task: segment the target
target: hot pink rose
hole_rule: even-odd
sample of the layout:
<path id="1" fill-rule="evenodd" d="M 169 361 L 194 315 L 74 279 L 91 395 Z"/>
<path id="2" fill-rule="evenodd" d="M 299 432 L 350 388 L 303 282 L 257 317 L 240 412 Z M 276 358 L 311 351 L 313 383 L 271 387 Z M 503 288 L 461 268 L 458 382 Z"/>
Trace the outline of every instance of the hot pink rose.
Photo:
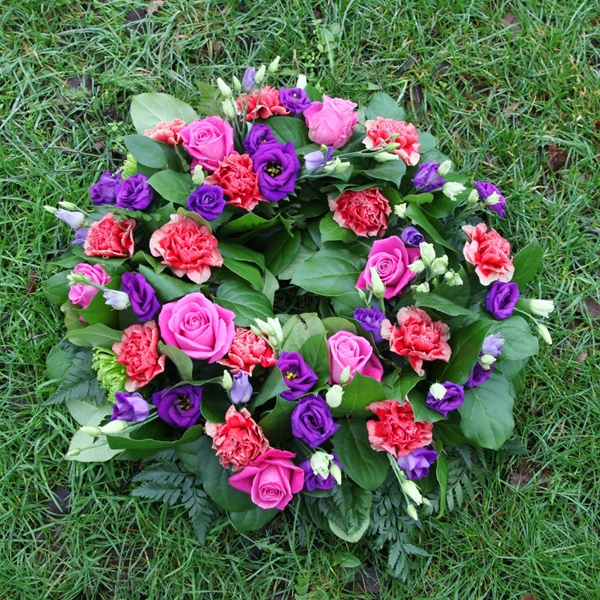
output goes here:
<path id="1" fill-rule="evenodd" d="M 447 342 L 450 337 L 450 331 L 448 325 L 439 321 L 434 322 L 424 310 L 410 306 L 400 309 L 398 316 L 398 327 L 394 326 L 386 332 L 389 336 L 390 350 L 401 356 L 406 356 L 411 366 L 419 376 L 424 376 L 423 362 L 436 360 L 449 361 L 451 354 L 451 348 Z"/>
<path id="2" fill-rule="evenodd" d="M 356 284 L 359 289 L 366 289 L 372 282 L 370 267 L 375 268 L 386 288 L 385 295 L 386 300 L 401 294 L 406 285 L 417 275 L 407 267 L 419 258 L 420 252 L 418 248 L 407 248 L 401 239 L 397 236 L 391 236 L 388 238 L 375 241 L 370 252 L 365 269 L 360 275 Z"/>
<path id="3" fill-rule="evenodd" d="M 400 144 L 399 147 L 390 152 L 399 156 L 407 165 L 412 166 L 416 165 L 419 161 L 420 157 L 419 152 L 418 135 L 415 126 L 402 121 L 377 117 L 376 120 L 367 120 L 365 124 L 367 137 L 363 140 L 363 144 L 369 149 L 377 149 L 384 148 L 391 143 Z"/>
<path id="4" fill-rule="evenodd" d="M 219 117 L 213 116 L 197 120 L 188 125 L 179 132 L 184 147 L 193 159 L 191 166 L 191 172 L 198 165 L 210 171 L 217 171 L 220 162 L 234 150 L 233 135 L 233 129 L 230 124 Z"/>
<path id="5" fill-rule="evenodd" d="M 166 143 L 172 146 L 180 143 L 181 139 L 179 133 L 182 129 L 186 127 L 186 123 L 178 118 L 170 122 L 164 122 L 162 121 L 152 128 L 145 131 L 144 135 L 158 141 Z"/>
<path id="6" fill-rule="evenodd" d="M 486 223 L 480 223 L 476 226 L 464 225 L 463 230 L 471 241 L 466 243 L 463 251 L 466 261 L 476 266 L 475 271 L 482 285 L 486 286 L 496 281 L 509 282 L 514 274 L 514 267 L 510 253 L 510 243 L 501 236 L 493 229 L 488 232 Z"/>
<path id="7" fill-rule="evenodd" d="M 370 343 L 364 338 L 346 331 L 339 331 L 327 340 L 330 360 L 330 381 L 339 385 L 341 374 L 346 367 L 350 367 L 350 381 L 354 376 L 356 372 L 373 378 L 380 382 L 383 375 L 383 368 Z"/>
<path id="8" fill-rule="evenodd" d="M 334 220 L 342 227 L 352 230 L 356 235 L 364 237 L 383 236 L 387 228 L 387 218 L 391 213 L 391 208 L 387 199 L 378 188 L 370 188 L 363 190 L 345 190 L 335 202 L 330 196 L 328 200 L 330 209 L 334 211 Z"/>
<path id="9" fill-rule="evenodd" d="M 241 114 L 243 109 L 247 102 L 246 120 L 249 121 L 259 118 L 266 119 L 275 115 L 288 115 L 289 113 L 286 107 L 281 104 L 279 90 L 268 86 L 262 88 L 253 90 L 249 97 L 244 93 L 236 100 L 238 114 Z"/>
<path id="10" fill-rule="evenodd" d="M 111 278 L 100 264 L 92 265 L 85 263 L 80 263 L 73 268 L 73 272 L 87 277 L 93 282 L 99 285 L 105 285 L 111 281 Z M 68 295 L 69 300 L 74 304 L 79 304 L 82 309 L 86 309 L 89 305 L 92 299 L 99 290 L 91 285 L 77 284 L 70 287 Z"/>
<path id="11" fill-rule="evenodd" d="M 166 343 L 177 347 L 193 359 L 206 360 L 211 364 L 226 355 L 230 348 L 235 334 L 234 313 L 211 302 L 202 294 L 197 292 L 187 295 L 175 302 L 164 304 L 159 317 L 159 324 L 161 336 Z"/>
<path id="12" fill-rule="evenodd" d="M 274 449 L 270 449 L 246 467 L 243 471 L 233 476 L 229 480 L 230 485 L 237 489 L 250 494 L 253 502 L 261 508 L 266 509 L 277 508 L 281 510 L 292 500 L 293 495 L 301 491 L 304 485 L 304 472 L 301 468 L 294 465 L 290 459 L 295 457 L 295 453 Z"/>
<path id="13" fill-rule="evenodd" d="M 335 149 L 341 148 L 350 138 L 356 125 L 359 121 L 357 114 L 354 110 L 357 104 L 347 100 L 329 97 L 324 94 L 322 102 L 313 102 L 309 108 L 305 110 L 303 114 L 309 130 L 308 135 L 311 140 L 316 143 L 331 146 Z"/>

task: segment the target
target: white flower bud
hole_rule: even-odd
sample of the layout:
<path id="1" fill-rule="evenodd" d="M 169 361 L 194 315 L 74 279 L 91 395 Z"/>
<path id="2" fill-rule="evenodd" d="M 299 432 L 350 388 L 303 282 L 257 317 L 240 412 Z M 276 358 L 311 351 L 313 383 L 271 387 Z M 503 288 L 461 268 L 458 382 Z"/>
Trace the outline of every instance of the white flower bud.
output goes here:
<path id="1" fill-rule="evenodd" d="M 334 173 L 339 174 L 340 174 L 347 170 L 351 165 L 351 163 L 347 161 L 341 161 L 338 157 L 338 161 L 334 168 Z"/>
<path id="2" fill-rule="evenodd" d="M 59 201 L 58 204 L 63 208 L 70 211 L 76 211 L 80 210 L 78 206 L 70 202 L 66 201 Z"/>
<path id="3" fill-rule="evenodd" d="M 339 385 L 335 384 L 328 390 L 325 396 L 326 402 L 330 408 L 337 408 L 341 404 L 344 392 L 343 388 Z"/>
<path id="4" fill-rule="evenodd" d="M 340 467 L 337 464 L 333 463 L 330 466 L 330 473 L 333 477 L 337 484 L 340 485 L 342 484 L 342 475 Z"/>
<path id="5" fill-rule="evenodd" d="M 201 166 L 200 165 L 196 165 L 192 176 L 192 182 L 196 185 L 201 187 L 204 183 L 205 179 L 205 175 Z"/>
<path id="6" fill-rule="evenodd" d="M 316 451 L 310 458 L 310 464 L 311 468 L 315 474 L 319 475 L 325 479 L 329 476 L 330 472 L 330 464 L 333 460 L 333 456 L 322 451 Z"/>
<path id="7" fill-rule="evenodd" d="M 453 201 L 455 201 L 457 195 L 465 191 L 466 187 L 460 183 L 456 182 L 448 182 L 444 184 L 442 189 L 443 193 Z"/>
<path id="8" fill-rule="evenodd" d="M 421 260 L 417 260 L 412 263 L 408 265 L 409 270 L 414 273 L 418 274 L 424 271 L 425 269 L 425 265 L 423 261 Z"/>
<path id="9" fill-rule="evenodd" d="M 547 344 L 552 345 L 552 339 L 548 329 L 544 324 L 540 323 L 536 323 L 538 332 Z"/>
<path id="10" fill-rule="evenodd" d="M 297 79 L 296 86 L 298 88 L 304 89 L 307 85 L 307 79 L 305 75 L 303 74 L 299 74 Z"/>
<path id="11" fill-rule="evenodd" d="M 416 484 L 412 480 L 408 480 L 403 481 L 401 485 L 403 492 L 409 497 L 418 505 L 422 504 L 422 496 L 420 491 Z"/>
<path id="12" fill-rule="evenodd" d="M 407 209 L 407 203 L 403 203 L 399 204 L 394 207 L 394 211 L 397 216 L 403 219 L 405 218 L 405 214 Z"/>
<path id="13" fill-rule="evenodd" d="M 229 371 L 225 370 L 222 377 L 222 386 L 225 391 L 227 391 L 231 389 L 233 385 L 233 380 Z"/>
<path id="14" fill-rule="evenodd" d="M 519 302 L 519 306 L 522 306 L 524 310 L 527 310 L 533 314 L 544 318 L 548 318 L 550 314 L 554 311 L 555 307 L 553 301 L 548 300 L 536 299 L 523 299 Z"/>
<path id="15" fill-rule="evenodd" d="M 488 371 L 491 367 L 492 364 L 496 362 L 496 358 L 494 356 L 487 354 L 483 354 L 485 355 L 480 356 L 478 360 L 481 365 L 485 371 Z"/>
<path id="16" fill-rule="evenodd" d="M 386 146 L 385 151 L 390 153 L 394 150 L 395 150 L 401 146 L 401 144 L 397 143 L 391 143 Z"/>
<path id="17" fill-rule="evenodd" d="M 81 452 L 82 451 L 78 448 L 73 448 L 73 449 L 67 452 L 65 456 L 68 458 L 74 457 L 78 456 Z"/>
<path id="18" fill-rule="evenodd" d="M 351 370 L 350 366 L 346 366 L 340 375 L 340 383 L 342 384 L 346 384 L 350 380 Z"/>
<path id="19" fill-rule="evenodd" d="M 446 283 L 450 286 L 459 286 L 463 284 L 463 280 L 457 273 L 452 270 L 448 270 L 444 275 L 444 279 Z"/>
<path id="20" fill-rule="evenodd" d="M 265 77 L 266 71 L 266 67 L 265 65 L 261 65 L 261 66 L 258 70 L 255 75 L 255 81 L 257 85 L 261 84 Z"/>
<path id="21" fill-rule="evenodd" d="M 58 210 L 58 209 L 55 208 L 49 205 L 44 205 L 44 209 L 51 214 L 56 214 Z"/>
<path id="22" fill-rule="evenodd" d="M 103 289 L 103 295 L 105 299 L 105 303 L 110 306 L 115 310 L 125 310 L 130 304 L 130 300 L 128 294 L 124 292 L 116 290 L 108 289 Z"/>
<path id="23" fill-rule="evenodd" d="M 470 193 L 467 199 L 467 204 L 470 205 L 476 204 L 479 200 L 479 195 L 476 189 L 473 189 Z"/>
<path id="24" fill-rule="evenodd" d="M 92 437 L 96 437 L 100 436 L 102 432 L 101 433 L 100 429 L 97 427 L 84 426 L 80 428 L 80 431 Z"/>
<path id="25" fill-rule="evenodd" d="M 81 212 L 77 211 L 70 211 L 62 209 L 58 209 L 53 213 L 56 217 L 71 227 L 76 231 L 84 226 L 86 218 L 85 214 Z"/>
<path id="26" fill-rule="evenodd" d="M 379 300 L 385 297 L 386 288 L 376 268 L 377 267 L 370 267 L 371 280 L 371 284 L 370 288 L 373 293 Z"/>
<path id="27" fill-rule="evenodd" d="M 435 250 L 433 244 L 428 243 L 423 241 L 419 246 L 420 252 L 420 257 L 425 266 L 429 266 L 433 262 L 436 257 Z"/>
<path id="28" fill-rule="evenodd" d="M 438 170 L 438 175 L 443 177 L 445 175 L 450 171 L 452 164 L 453 163 L 449 160 L 445 160 L 447 161 L 442 162 L 439 167 Z"/>
<path id="29" fill-rule="evenodd" d="M 118 434 L 124 431 L 127 427 L 127 422 L 123 420 L 116 419 L 116 420 L 111 421 L 99 429 L 104 435 L 113 435 Z"/>
<path id="30" fill-rule="evenodd" d="M 228 99 L 232 98 L 233 94 L 231 88 L 220 78 L 217 79 L 217 84 L 220 91 L 223 96 Z"/>
<path id="31" fill-rule="evenodd" d="M 383 152 L 379 152 L 375 154 L 374 153 L 374 158 L 377 162 L 384 163 L 390 161 L 395 161 L 399 160 L 399 156 L 396 154 L 392 154 L 388 152 L 384 151 Z"/>
<path id="32" fill-rule="evenodd" d="M 233 76 L 233 82 L 235 90 L 239 92 L 242 88 L 242 85 L 239 79 L 235 76 Z"/>
<path id="33" fill-rule="evenodd" d="M 441 383 L 435 383 L 430 386 L 429 391 L 433 397 L 437 400 L 441 400 L 445 397 L 447 390 Z"/>
<path id="34" fill-rule="evenodd" d="M 493 193 L 489 195 L 486 199 L 484 203 L 487 206 L 492 206 L 500 202 L 500 197 L 498 193 L 494 192 Z"/>
<path id="35" fill-rule="evenodd" d="M 359 288 L 354 288 L 356 289 L 358 294 L 361 299 L 362 300 L 366 303 L 367 300 L 366 295 L 363 290 Z"/>
<path id="36" fill-rule="evenodd" d="M 416 521 L 419 521 L 419 519 L 417 511 L 414 505 L 410 504 L 407 507 L 406 511 L 408 516 L 412 519 Z"/>
<path id="37" fill-rule="evenodd" d="M 228 99 L 222 102 L 222 108 L 223 112 L 227 118 L 232 119 L 236 118 L 237 114 L 237 110 L 231 99 Z"/>
<path id="38" fill-rule="evenodd" d="M 415 292 L 428 293 L 430 292 L 430 287 L 428 282 L 423 282 L 423 283 L 413 286 L 411 286 L 412 288 Z"/>
<path id="39" fill-rule="evenodd" d="M 444 255 L 444 256 L 436 258 L 432 261 L 431 266 L 431 271 L 434 276 L 438 275 L 442 275 L 445 273 L 448 266 L 448 256 Z"/>
<path id="40" fill-rule="evenodd" d="M 280 56 L 278 56 L 269 64 L 268 68 L 269 72 L 273 73 L 277 72 L 279 65 L 280 60 Z"/>
<path id="41" fill-rule="evenodd" d="M 341 159 L 339 157 L 335 157 L 323 167 L 323 172 L 328 173 L 338 172 L 337 170 L 342 163 Z M 345 170 L 346 166 L 341 170 Z"/>

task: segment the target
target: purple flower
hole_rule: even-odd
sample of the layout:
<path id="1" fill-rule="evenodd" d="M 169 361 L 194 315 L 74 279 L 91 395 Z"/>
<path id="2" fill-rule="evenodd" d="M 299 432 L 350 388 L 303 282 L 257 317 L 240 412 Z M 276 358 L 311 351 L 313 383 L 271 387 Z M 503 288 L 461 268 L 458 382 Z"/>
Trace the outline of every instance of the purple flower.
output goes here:
<path id="1" fill-rule="evenodd" d="M 243 143 L 245 149 L 251 157 L 261 148 L 266 145 L 273 144 L 278 144 L 278 143 L 270 128 L 266 125 L 262 124 L 255 124 L 246 138 Z"/>
<path id="2" fill-rule="evenodd" d="M 297 405 L 294 409 L 291 415 L 291 427 L 293 435 L 308 444 L 311 448 L 315 448 L 332 436 L 339 427 L 334 421 L 329 408 L 325 400 L 319 396 L 313 394 L 299 399 Z"/>
<path id="3" fill-rule="evenodd" d="M 115 397 L 117 401 L 114 405 L 112 414 L 110 420 L 112 421 L 117 419 L 130 422 L 142 422 L 148 418 L 150 410 L 148 402 L 137 392 L 130 393 L 128 392 L 116 392 Z"/>
<path id="4" fill-rule="evenodd" d="M 310 459 L 306 459 L 300 463 L 299 467 L 303 469 L 305 475 L 304 482 L 305 488 L 309 491 L 313 491 L 316 489 L 329 490 L 337 483 L 331 472 L 326 478 L 319 474 L 314 472 L 310 464 Z M 333 452 L 333 462 L 342 470 L 342 466 L 339 461 L 337 455 Z"/>
<path id="5" fill-rule="evenodd" d="M 446 383 L 441 384 L 446 390 L 443 398 L 439 399 L 435 398 L 431 392 L 428 392 L 425 405 L 430 409 L 440 413 L 445 417 L 452 411 L 460 407 L 464 401 L 464 387 L 449 381 L 444 382 Z"/>
<path id="6" fill-rule="evenodd" d="M 280 394 L 285 400 L 291 401 L 310 391 L 318 380 L 318 376 L 314 372 L 306 363 L 300 354 L 296 352 L 283 352 L 277 361 L 277 367 L 281 370 L 284 383 L 290 388 Z"/>
<path id="7" fill-rule="evenodd" d="M 304 157 L 305 166 L 306 170 L 313 172 L 317 172 L 321 170 L 327 163 L 331 161 L 334 151 L 333 147 L 328 146 L 326 156 L 322 150 L 307 153 Z"/>
<path id="8" fill-rule="evenodd" d="M 443 177 L 438 175 L 438 171 L 440 164 L 432 162 L 428 162 L 420 165 L 414 178 L 411 180 L 418 192 L 423 193 L 431 192 L 442 188 L 445 183 L 446 183 Z"/>
<path id="9" fill-rule="evenodd" d="M 401 238 L 404 243 L 411 246 L 418 247 L 421 243 L 425 242 L 424 236 L 420 233 L 416 227 L 412 226 L 407 226 L 401 233 Z"/>
<path id="10" fill-rule="evenodd" d="M 86 240 L 87 236 L 89 232 L 89 228 L 87 228 L 77 229 L 75 237 L 71 243 L 74 244 L 84 244 Z"/>
<path id="11" fill-rule="evenodd" d="M 229 393 L 231 401 L 235 404 L 245 403 L 250 400 L 253 390 L 252 386 L 249 380 L 249 376 L 246 372 L 240 371 L 233 375 L 233 383 Z"/>
<path id="12" fill-rule="evenodd" d="M 481 364 L 477 362 L 474 367 L 470 375 L 468 380 L 465 385 L 465 388 L 469 389 L 480 386 L 487 381 L 490 377 L 493 371 L 494 365 L 490 365 L 488 370 L 485 370 Z"/>
<path id="13" fill-rule="evenodd" d="M 175 427 L 187 428 L 193 426 L 197 422 L 201 415 L 200 408 L 203 388 L 189 384 L 185 384 L 174 388 L 168 387 L 152 395 L 152 400 L 157 408 L 158 416 L 167 423 Z"/>
<path id="14" fill-rule="evenodd" d="M 310 107 L 312 103 L 305 91 L 301 88 L 280 88 L 280 103 L 291 112 L 295 114 L 300 114 L 305 110 Z"/>
<path id="15" fill-rule="evenodd" d="M 496 358 L 501 354 L 503 346 L 505 342 L 500 333 L 497 333 L 486 337 L 483 343 L 482 347 L 481 354 L 486 354 Z"/>
<path id="16" fill-rule="evenodd" d="M 263 145 L 252 157 L 255 171 L 258 175 L 259 188 L 264 198 L 270 201 L 278 201 L 294 191 L 296 179 L 300 171 L 301 167 L 292 142 L 284 144 L 279 143 Z"/>
<path id="17" fill-rule="evenodd" d="M 498 320 L 502 320 L 508 318 L 513 314 L 514 308 L 520 296 L 520 294 L 517 283 L 494 281 L 488 290 L 485 299 L 485 308 Z"/>
<path id="18" fill-rule="evenodd" d="M 121 173 L 120 171 L 112 175 L 110 171 L 105 171 L 100 177 L 97 183 L 91 186 L 89 189 L 91 200 L 94 205 L 115 204 L 117 190 L 121 180 Z"/>
<path id="19" fill-rule="evenodd" d="M 255 79 L 256 71 L 255 67 L 250 67 L 245 70 L 242 80 L 242 87 L 243 91 L 247 92 L 251 92 L 254 88 L 256 84 Z"/>
<path id="20" fill-rule="evenodd" d="M 408 479 L 415 480 L 422 479 L 428 475 L 430 467 L 438 458 L 438 454 L 436 451 L 422 447 L 405 456 L 400 456 L 397 460 L 398 465 L 404 470 Z"/>
<path id="21" fill-rule="evenodd" d="M 223 189 L 219 186 L 214 186 L 205 184 L 192 192 L 187 201 L 187 208 L 191 211 L 198 213 L 205 219 L 209 221 L 213 220 L 219 217 L 222 213 L 226 203 L 224 196 Z"/>
<path id="22" fill-rule="evenodd" d="M 366 331 L 371 332 L 375 343 L 380 343 L 384 340 L 381 335 L 381 324 L 386 318 L 385 314 L 374 307 L 369 308 L 359 308 L 354 311 L 354 319 L 360 322 L 361 327 Z"/>
<path id="23" fill-rule="evenodd" d="M 144 175 L 139 173 L 123 180 L 118 187 L 116 195 L 116 207 L 134 210 L 142 210 L 148 207 L 154 197 L 154 190 L 148 183 L 148 178 Z"/>
<path id="24" fill-rule="evenodd" d="M 126 272 L 122 275 L 121 284 L 121 288 L 128 294 L 133 312 L 137 315 L 138 321 L 143 323 L 152 319 L 161 307 L 156 297 L 156 292 L 150 285 L 142 274 Z"/>
<path id="25" fill-rule="evenodd" d="M 505 217 L 506 213 L 505 208 L 506 204 L 506 200 L 498 188 L 489 182 L 480 182 L 474 181 L 475 189 L 476 187 L 480 200 L 484 203 L 492 194 L 496 194 L 498 197 L 498 201 L 494 204 L 486 204 L 487 208 L 497 213 L 501 217 Z"/>

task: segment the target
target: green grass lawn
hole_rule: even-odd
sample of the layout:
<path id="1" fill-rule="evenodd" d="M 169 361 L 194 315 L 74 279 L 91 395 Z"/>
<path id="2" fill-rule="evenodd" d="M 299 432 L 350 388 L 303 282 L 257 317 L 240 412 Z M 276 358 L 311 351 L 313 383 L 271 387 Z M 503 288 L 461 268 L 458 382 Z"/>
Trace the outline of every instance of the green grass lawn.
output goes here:
<path id="1" fill-rule="evenodd" d="M 299 0 L 133 2 L 121 0 L 4 0 L 0 9 L 0 357 L 0 386 L 0 597 L 4 599 L 263 598 L 320 600 L 341 598 L 442 599 L 552 600 L 600 598 L 600 351 L 600 168 L 600 5 L 586 0 L 421 0 L 315 0 L 311 10 Z M 515 437 L 527 445 L 529 454 L 503 461 L 486 454 L 487 482 L 476 486 L 476 497 L 442 518 L 426 518 L 418 542 L 428 553 L 407 583 L 387 575 L 387 556 L 364 541 L 354 546 L 307 528 L 293 515 L 277 520 L 267 533 L 236 535 L 225 519 L 209 534 L 206 546 L 199 546 L 184 511 L 129 497 L 135 465 L 122 462 L 86 466 L 61 460 L 76 427 L 62 406 L 42 406 L 52 389 L 45 382 L 45 356 L 61 336 L 61 314 L 46 302 L 40 284 L 51 272 L 46 265 L 67 243 L 67 231 L 42 209 L 63 200 L 86 205 L 88 185 L 123 160 L 122 135 L 133 131 L 127 115 L 131 95 L 164 90 L 192 104 L 198 100 L 196 83 L 233 75 L 249 65 L 271 60 L 281 54 L 281 84 L 292 83 L 292 73 L 302 72 L 331 95 L 364 100 L 381 88 L 404 103 L 413 122 L 437 136 L 441 147 L 466 172 L 498 184 L 509 200 L 509 217 L 492 222 L 518 249 L 536 236 L 546 251 L 544 265 L 528 296 L 553 299 L 558 307 L 550 323 L 554 344 L 531 361 L 525 392 L 517 401 Z M 67 502 L 51 501 L 59 488 L 71 491 Z M 140 21 L 148 4 L 158 10 Z"/>

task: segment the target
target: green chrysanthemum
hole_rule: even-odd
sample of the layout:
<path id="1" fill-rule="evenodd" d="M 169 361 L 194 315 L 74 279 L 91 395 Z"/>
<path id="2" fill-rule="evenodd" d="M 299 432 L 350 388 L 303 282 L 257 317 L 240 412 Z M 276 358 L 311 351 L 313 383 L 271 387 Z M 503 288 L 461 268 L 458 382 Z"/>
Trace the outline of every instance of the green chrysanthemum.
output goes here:
<path id="1" fill-rule="evenodd" d="M 117 355 L 111 350 L 99 347 L 94 349 L 92 364 L 97 373 L 97 378 L 103 388 L 107 390 L 110 400 L 114 399 L 115 392 L 124 391 L 127 378 L 125 367 L 117 362 Z"/>
<path id="2" fill-rule="evenodd" d="M 132 176 L 137 173 L 137 161 L 132 154 L 128 154 L 122 166 L 121 178 L 125 179 Z"/>

